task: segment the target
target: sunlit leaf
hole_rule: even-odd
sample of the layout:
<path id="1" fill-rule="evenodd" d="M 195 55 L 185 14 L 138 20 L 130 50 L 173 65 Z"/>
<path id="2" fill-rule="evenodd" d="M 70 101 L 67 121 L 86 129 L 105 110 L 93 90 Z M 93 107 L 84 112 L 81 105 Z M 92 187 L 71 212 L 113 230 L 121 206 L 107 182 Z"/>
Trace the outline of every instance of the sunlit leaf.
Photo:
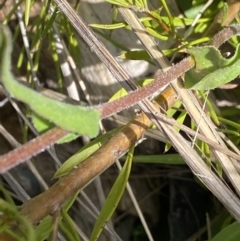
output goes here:
<path id="1" fill-rule="evenodd" d="M 54 178 L 57 178 L 65 175 L 69 172 L 76 166 L 78 165 L 87 158 L 99 149 L 109 138 L 110 137 L 119 131 L 122 127 L 118 127 L 100 136 L 89 143 L 85 146 L 79 151 L 64 162 L 56 172 L 54 176 Z"/>
<path id="2" fill-rule="evenodd" d="M 231 81 L 237 77 L 240 73 L 240 67 L 239 69 L 240 61 L 240 49 L 239 44 L 233 57 L 229 59 L 225 59 L 221 54 L 218 49 L 212 46 L 203 47 L 199 47 L 193 48 L 188 50 L 188 52 L 194 59 L 196 64 L 194 68 L 187 72 L 185 76 L 185 87 L 196 90 L 210 90 L 218 87 Z"/>
<path id="3" fill-rule="evenodd" d="M 31 4 L 31 0 L 26 0 L 25 3 L 25 20 L 24 18 L 25 22 L 26 27 L 27 26 L 29 21 L 30 12 Z"/>
<path id="4" fill-rule="evenodd" d="M 35 230 L 37 238 L 38 241 L 42 241 L 46 240 L 47 236 L 48 238 L 53 229 L 52 217 L 49 215 L 45 217 L 36 228 Z"/>
<path id="5" fill-rule="evenodd" d="M 69 231 L 67 233 L 70 234 L 67 240 L 72 241 L 79 241 L 81 240 L 78 233 L 76 228 L 74 224 L 74 222 L 65 209 L 64 208 L 61 210 L 62 218 L 60 225 L 60 228 L 63 228 L 64 225 L 64 230 L 67 231 L 65 230 Z M 66 234 L 66 232 L 64 233 Z"/>
<path id="6" fill-rule="evenodd" d="M 122 88 L 114 94 L 109 100 L 109 102 L 112 101 L 116 100 L 128 94 L 128 92 L 123 88 Z M 148 84 L 154 80 L 152 79 L 143 79 L 145 80 L 141 80 L 137 82 L 138 85 L 142 87 Z"/>
<path id="7" fill-rule="evenodd" d="M 132 146 L 129 150 L 128 156 L 126 161 L 114 184 L 111 189 L 105 202 L 103 207 L 102 208 L 98 218 L 94 226 L 90 239 L 90 241 L 94 241 L 97 240 L 101 233 L 105 225 L 111 217 L 115 210 L 123 194 L 129 177 L 132 164 L 132 160 L 133 156 L 134 146 Z"/>
<path id="8" fill-rule="evenodd" d="M 39 115 L 53 123 L 59 126 L 72 132 L 80 134 L 87 135 L 91 137 L 95 137 L 99 131 L 99 127 L 98 123 L 100 118 L 100 113 L 93 109 L 80 106 L 77 106 L 54 100 L 44 96 L 21 84 L 15 80 L 10 71 L 11 65 L 10 57 L 12 48 L 11 43 L 11 38 L 10 33 L 6 27 L 1 27 L 0 30 L 0 77 L 3 84 L 11 96 L 25 103 L 35 112 Z"/>
<path id="9" fill-rule="evenodd" d="M 33 227 L 29 220 L 25 217 L 21 215 L 18 209 L 15 205 L 8 203 L 4 200 L 0 198 L 0 208 L 1 216 L 5 216 L 5 219 L 8 219 L 8 222 L 4 223 L 4 225 L 1 225 L 2 230 L 1 228 L 1 232 L 5 231 L 9 234 L 12 234 L 14 238 L 17 237 L 13 240 L 16 240 L 37 241 L 35 232 Z M 13 223 L 14 221 L 15 225 L 15 229 L 13 233 L 11 224 L 11 221 Z M 19 235 L 20 234 L 16 235 L 18 232 L 22 234 L 20 238 Z M 1 224 L 3 220 L 0 219 L 0 225 Z"/>
<path id="10" fill-rule="evenodd" d="M 122 28 L 126 26 L 127 26 L 127 24 L 123 22 L 119 22 L 121 23 L 106 24 L 90 24 L 91 27 L 103 29 L 107 29 L 109 30 Z"/>
<path id="11" fill-rule="evenodd" d="M 134 155 L 133 160 L 134 162 L 143 163 L 153 163 L 158 164 L 175 165 L 185 165 L 185 162 L 183 158 L 178 154 L 166 154 L 162 155 Z"/>

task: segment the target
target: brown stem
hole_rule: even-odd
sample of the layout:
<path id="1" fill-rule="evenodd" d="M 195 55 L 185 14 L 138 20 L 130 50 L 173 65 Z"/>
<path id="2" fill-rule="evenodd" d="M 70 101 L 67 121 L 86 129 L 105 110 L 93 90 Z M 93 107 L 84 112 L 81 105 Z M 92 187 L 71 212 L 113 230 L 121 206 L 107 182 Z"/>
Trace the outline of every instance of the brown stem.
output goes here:
<path id="1" fill-rule="evenodd" d="M 95 107 L 102 113 L 101 118 L 103 119 L 108 117 L 131 106 L 148 97 L 167 84 L 172 80 L 177 78 L 183 74 L 188 70 L 194 66 L 194 62 L 190 57 L 185 59 L 178 64 L 171 68 L 171 69 L 164 73 L 161 72 L 155 76 L 155 80 L 148 85 L 142 88 L 136 90 L 123 97 L 118 100 Z M 4 172 L 28 159 L 37 154 L 48 147 L 67 134 L 68 132 L 59 128 L 55 128 L 40 136 L 36 138 L 6 154 L 0 157 L 0 173 Z"/>
<path id="2" fill-rule="evenodd" d="M 102 115 L 101 116 L 103 119 L 130 107 L 136 104 L 140 101 L 153 95 L 154 95 L 155 92 L 159 92 L 160 89 L 168 84 L 173 80 L 179 77 L 185 73 L 185 72 L 194 67 L 194 62 L 191 57 L 188 57 L 177 64 L 170 69 L 166 72 L 163 73 L 160 69 L 155 73 L 155 77 L 153 82 L 152 82 L 146 86 L 138 89 L 119 99 L 118 100 L 103 104 L 97 107 L 97 109 L 101 111 Z"/>
<path id="3" fill-rule="evenodd" d="M 164 73 L 158 70 L 154 81 L 148 85 L 142 88 L 136 90 L 123 97 L 118 100 L 94 107 L 102 113 L 101 118 L 103 119 L 120 111 L 125 109 L 154 94 L 158 90 L 187 71 L 194 66 L 193 60 L 189 57 L 180 62 Z M 0 173 L 4 172 L 28 159 L 37 154 L 48 147 L 67 134 L 68 132 L 59 128 L 54 128 L 41 136 L 36 138 L 24 145 L 0 157 Z M 223 30 L 218 33 L 214 37 L 211 42 L 214 46 L 218 47 L 224 42 L 232 36 L 238 34 L 240 31 L 240 26 L 231 26 Z"/>
<path id="4" fill-rule="evenodd" d="M 53 144 L 58 140 L 68 134 L 70 132 L 59 128 L 57 127 L 53 129 L 36 138 L 17 148 L 0 157 L 0 173 L 2 173 L 19 164 L 24 162 L 33 156 L 43 151 L 48 147 Z"/>
<path id="5" fill-rule="evenodd" d="M 96 152 L 86 160 L 77 168 L 73 169 L 70 173 L 62 178 L 48 190 L 34 198 L 28 201 L 24 204 L 22 208 L 21 213 L 29 219 L 33 224 L 38 222 L 47 215 L 50 214 L 60 207 L 65 200 L 66 200 L 82 187 L 86 185 L 88 182 L 101 173 L 107 168 L 115 162 L 118 157 L 126 152 L 130 145 L 134 144 L 139 138 L 141 138 L 147 128 L 151 125 L 151 121 L 141 112 L 130 124 L 126 125 L 124 129 L 120 132 L 114 136 L 104 145 Z"/>
<path id="6" fill-rule="evenodd" d="M 142 112 L 133 122 L 128 125 L 120 132 L 113 137 L 100 149 L 79 166 L 78 168 L 74 169 L 67 175 L 61 179 L 47 191 L 28 201 L 22 207 L 21 213 L 27 217 L 34 223 L 39 222 L 42 218 L 58 209 L 64 201 L 85 185 L 109 166 L 122 154 L 127 151 L 128 147 L 139 139 L 144 133 L 147 128 L 151 125 L 151 122 Z M 139 99 L 141 100 L 155 93 L 157 88 L 164 86 L 168 82 L 177 77 L 193 66 L 192 60 L 188 58 L 179 63 L 164 74 L 162 73 L 156 76 L 155 81 L 150 85 L 135 91 L 129 94 L 130 97 L 124 97 L 114 103 L 109 103 L 96 107 L 98 109 L 102 111 L 102 118 L 118 112 L 116 110 L 130 106 L 129 101 L 133 104 L 137 103 Z M 31 141 L 25 145 L 3 156 L 0 160 L 0 168 L 6 169 L 10 167 L 7 166 L 8 160 L 13 166 L 13 163 L 18 164 L 18 162 L 22 162 L 24 158 L 28 158 L 44 149 L 68 133 L 68 132 L 55 127 L 54 129 Z M 233 30 L 239 32 L 234 26 Z M 5 164 L 1 167 L 2 162 Z M 220 36 L 220 43 L 221 41 L 221 34 Z"/>

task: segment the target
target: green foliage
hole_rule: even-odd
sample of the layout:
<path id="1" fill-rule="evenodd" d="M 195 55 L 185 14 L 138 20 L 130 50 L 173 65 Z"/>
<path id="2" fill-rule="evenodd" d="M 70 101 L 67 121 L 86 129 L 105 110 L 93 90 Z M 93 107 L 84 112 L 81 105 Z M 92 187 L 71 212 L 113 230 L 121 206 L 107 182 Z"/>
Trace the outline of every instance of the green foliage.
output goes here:
<path id="1" fill-rule="evenodd" d="M 203 47 L 199 47 L 188 49 L 188 53 L 194 58 L 196 64 L 194 68 L 187 72 L 185 76 L 185 87 L 196 90 L 210 90 L 218 87 L 224 84 L 228 83 L 237 77 L 240 73 L 239 65 L 240 61 L 239 57 L 240 55 L 240 48 L 238 44 L 236 50 L 236 51 L 233 57 L 229 59 L 223 58 L 219 50 L 212 46 Z"/>
<path id="2" fill-rule="evenodd" d="M 47 119 L 57 125 L 63 128 L 76 133 L 90 136 L 91 137 L 95 137 L 98 133 L 99 129 L 98 124 L 100 117 L 100 113 L 94 109 L 78 106 L 71 105 L 66 103 L 62 103 L 52 99 L 45 97 L 37 92 L 22 85 L 15 80 L 10 71 L 11 65 L 10 59 L 11 49 L 11 39 L 9 31 L 5 27 L 1 27 L 0 31 L 0 53 L 1 57 L 0 64 L 0 74 L 1 80 L 10 95 L 23 102 L 29 105 L 32 110 L 42 117 Z"/>
<path id="3" fill-rule="evenodd" d="M 133 154 L 135 146 L 131 146 L 129 149 L 128 155 L 125 163 L 114 184 L 111 189 L 105 202 L 103 207 L 102 208 L 98 218 L 96 222 L 89 241 L 93 241 L 97 240 L 106 224 L 111 217 L 117 207 L 118 204 L 123 194 L 129 177 L 132 164 Z"/>
<path id="4" fill-rule="evenodd" d="M 26 26 L 28 25 L 30 13 L 31 4 L 31 0 L 26 0 L 25 11 L 25 20 L 24 18 Z"/>
<path id="5" fill-rule="evenodd" d="M 191 1 L 190 7 L 184 6 L 185 18 L 173 17 L 166 2 L 161 0 L 163 7 L 149 11 L 147 5 L 147 1 L 106 0 L 112 4 L 130 8 L 141 13 L 140 21 L 144 24 L 149 34 L 159 39 L 166 41 L 170 39 L 178 40 L 179 46 L 164 50 L 164 54 L 171 56 L 175 53 L 179 53 L 183 48 L 188 48 L 188 53 L 196 60 L 196 68 L 186 73 L 186 86 L 193 89 L 212 89 L 230 81 L 238 75 L 239 55 L 239 46 L 237 47 L 235 55 L 230 59 L 223 58 L 219 51 L 212 47 L 189 48 L 190 47 L 209 41 L 209 37 L 194 38 L 190 41 L 184 40 L 176 34 L 176 28 L 189 27 L 193 22 L 196 15 L 206 1 Z M 41 134 L 56 125 L 76 133 L 71 135 L 67 141 L 71 140 L 82 134 L 96 136 L 98 132 L 99 113 L 91 109 L 62 103 L 48 99 L 18 83 L 10 73 L 9 47 L 5 30 L 2 29 L 0 54 L 4 57 L 1 61 L 1 80 L 10 94 L 17 99 L 29 105 L 33 111 L 32 119 L 37 129 Z M 31 42 L 31 49 L 38 49 L 34 54 L 34 70 L 38 70 L 40 62 L 40 52 L 42 48 L 41 40 L 48 37 L 50 42 L 49 47 L 55 64 L 59 90 L 63 90 L 62 78 L 59 63 L 59 59 L 53 37 L 53 23 L 58 23 L 63 34 L 67 37 L 68 49 L 71 56 L 76 60 L 80 60 L 79 47 L 73 29 L 68 20 L 59 14 L 57 7 L 53 13 L 49 15 L 49 1 L 44 1 L 40 16 L 30 26 L 29 33 L 34 36 Z M 133 148 L 131 148 L 124 166 L 110 192 L 92 232 L 91 240 L 95 240 L 101 233 L 104 226 L 114 212 L 123 194 L 130 172 L 132 161 L 137 162 L 176 165 L 185 165 L 184 159 L 176 154 L 145 156 L 132 156 Z M 145 50 L 129 50 L 125 45 L 114 40 L 106 30 L 112 31 L 120 28 L 131 29 L 127 22 L 117 21 L 116 8 L 114 8 L 114 18 L 111 24 L 91 24 L 91 27 L 96 28 L 96 32 L 117 47 L 125 51 L 120 57 L 124 59 L 139 59 L 151 62 L 151 58 Z M 113 135 L 120 131 L 121 127 L 104 134 L 91 142 L 67 160 L 57 171 L 54 177 L 57 178 L 65 175 L 75 166 L 79 164 L 99 149 Z M 35 234 L 30 224 L 19 216 L 17 209 L 13 207 L 12 211 L 26 231 L 29 230 L 29 235 L 26 240 L 43 240 L 48 238 L 53 228 L 52 217 L 48 216 L 36 227 Z M 66 236 L 68 240 L 80 240 L 70 217 L 67 212 L 72 205 L 76 196 L 66 202 L 61 213 L 60 224 L 60 229 Z M 202 35 L 213 19 L 214 13 L 223 5 L 223 1 L 215 1 L 216 3 L 197 22 L 193 32 Z M 235 223 L 218 233 L 211 241 L 224 240 L 239 240 L 239 225 Z M 219 121 L 231 126 L 235 130 L 221 130 L 239 137 L 239 125 L 234 122 L 223 119 L 217 117 L 213 107 L 207 100 L 208 109 L 212 109 L 210 115 L 218 125 Z M 183 123 L 186 117 L 186 111 L 182 111 L 179 115 L 181 102 L 179 100 L 173 108 L 168 111 L 168 116 L 178 115 L 178 122 Z M 209 147 L 202 142 L 198 142 L 201 149 L 205 154 L 209 165 L 211 164 Z M 26 0 L 25 24 L 29 24 L 29 12 L 32 1 Z M 125 90 L 121 88 L 110 100 L 115 100 L 127 94 Z M 17 66 L 21 68 L 24 64 L 24 49 L 22 49 Z M 5 19 L 6 24 L 16 9 L 24 0 L 21 0 L 14 6 L 12 11 Z M 147 79 L 138 83 L 143 87 L 153 79 Z M 10 208 L 1 202 L 1 207 L 6 210 Z M 19 33 L 19 28 L 16 27 L 14 40 Z M 6 225 L 1 225 L 1 231 L 7 230 Z M 162 8 L 167 12 L 167 16 L 162 16 Z M 5 195 L 8 202 L 13 202 L 9 196 Z M 188 1 L 179 1 L 183 6 Z M 28 71 L 29 77 L 31 69 L 28 64 Z M 200 92 L 201 98 L 205 98 L 204 94 Z M 166 148 L 171 148 L 170 143 Z M 221 170 L 217 170 L 219 174 Z"/>
<path id="6" fill-rule="evenodd" d="M 199 13 L 206 3 L 208 1 L 202 0 L 187 0 L 181 1 L 183 0 L 177 0 L 178 5 L 186 17 L 187 16 L 188 18 L 192 18 L 194 19 Z M 206 15 L 210 17 L 210 16 L 213 17 L 213 15 L 223 7 L 224 3 L 224 1 L 220 0 L 215 0 L 208 8 L 207 10 L 203 12 L 203 17 L 207 16 Z"/>
<path id="7" fill-rule="evenodd" d="M 76 166 L 78 165 L 95 152 L 105 143 L 107 142 L 109 138 L 121 130 L 122 127 L 118 127 L 100 136 L 92 141 L 86 145 L 80 150 L 75 154 L 72 156 L 61 165 L 57 171 L 54 176 L 54 178 L 57 178 L 65 175 L 69 172 Z"/>
<path id="8" fill-rule="evenodd" d="M 134 155 L 133 160 L 133 162 L 142 163 L 147 163 L 145 164 L 153 163 L 158 164 L 175 165 L 186 165 L 186 164 L 183 158 L 178 154 L 166 154 L 162 155 Z"/>
<path id="9" fill-rule="evenodd" d="M 43 118 L 35 113 L 32 113 L 32 122 L 36 130 L 41 134 L 55 127 L 54 123 L 52 123 L 46 119 Z M 79 135 L 80 134 L 70 133 L 65 136 L 57 141 L 57 145 L 58 144 L 66 143 L 72 141 L 79 137 Z"/>
<path id="10" fill-rule="evenodd" d="M 60 221 L 59 225 L 61 229 L 66 236 L 68 241 L 79 241 L 81 240 L 77 232 L 76 228 L 72 219 L 65 209 L 63 208 L 61 211 L 62 220 Z"/>
<path id="11" fill-rule="evenodd" d="M 45 238 L 48 238 L 51 233 L 53 229 L 52 217 L 50 216 L 46 216 L 36 228 L 35 231 L 37 237 L 37 241 L 43 241 L 47 239 Z"/>
<path id="12" fill-rule="evenodd" d="M 116 100 L 122 97 L 127 95 L 129 93 L 123 88 L 122 88 L 116 92 L 109 100 L 109 102 Z M 143 87 L 144 86 L 145 86 L 154 80 L 152 79 L 143 79 L 145 80 L 140 80 L 137 82 L 139 86 Z"/>
<path id="13" fill-rule="evenodd" d="M 35 232 L 32 225 L 28 219 L 20 214 L 17 208 L 14 204 L 7 203 L 4 199 L 0 199 L 0 209 L 1 213 L 0 220 L 0 233 L 8 233 L 8 235 L 20 241 L 37 241 L 36 237 Z"/>
<path id="14" fill-rule="evenodd" d="M 239 241 L 240 239 L 240 223 L 238 222 L 234 222 L 225 228 L 221 231 L 212 239 L 209 241 Z"/>

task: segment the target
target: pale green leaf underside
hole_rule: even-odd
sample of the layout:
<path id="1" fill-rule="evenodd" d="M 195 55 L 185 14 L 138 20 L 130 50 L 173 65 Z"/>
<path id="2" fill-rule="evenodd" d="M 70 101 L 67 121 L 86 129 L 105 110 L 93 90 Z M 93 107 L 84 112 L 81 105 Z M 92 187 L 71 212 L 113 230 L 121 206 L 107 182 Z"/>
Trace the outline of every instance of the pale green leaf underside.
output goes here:
<path id="1" fill-rule="evenodd" d="M 224 58 L 221 54 L 218 49 L 212 46 L 200 47 L 189 49 L 188 52 L 194 59 L 196 64 L 195 68 L 188 71 L 185 75 L 185 87 L 196 90 L 209 90 L 213 89 L 230 82 L 234 79 L 240 74 L 240 70 L 239 66 L 240 62 L 239 55 L 240 57 L 240 48 L 238 44 L 234 56 L 229 59 Z"/>
<path id="2" fill-rule="evenodd" d="M 48 131 L 48 130 L 52 129 L 55 125 L 47 120 L 43 118 L 35 113 L 33 113 L 32 116 L 32 122 L 36 130 L 41 134 Z M 69 133 L 57 141 L 56 143 L 59 144 L 67 143 L 74 140 L 79 137 L 79 134 L 73 133 L 71 132 Z"/>
<path id="3" fill-rule="evenodd" d="M 91 137 L 95 137 L 98 134 L 99 128 L 98 122 L 100 118 L 100 113 L 96 110 L 89 108 L 78 106 L 73 105 L 62 102 L 57 101 L 44 96 L 37 92 L 23 85 L 16 81 L 10 71 L 11 65 L 10 57 L 11 55 L 11 37 L 9 32 L 6 27 L 0 27 L 0 79 L 4 86 L 11 96 L 25 103 L 35 112 L 40 116 L 44 118 L 58 126 L 69 131 L 80 134 L 87 135 Z"/>

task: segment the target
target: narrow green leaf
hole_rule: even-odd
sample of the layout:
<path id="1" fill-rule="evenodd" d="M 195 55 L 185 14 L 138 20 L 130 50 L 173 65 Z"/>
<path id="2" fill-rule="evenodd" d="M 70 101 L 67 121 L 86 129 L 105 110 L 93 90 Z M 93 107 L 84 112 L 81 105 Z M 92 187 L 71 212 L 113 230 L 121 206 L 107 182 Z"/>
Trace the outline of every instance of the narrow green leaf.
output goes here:
<path id="1" fill-rule="evenodd" d="M 35 128 L 38 132 L 39 133 L 41 134 L 53 128 L 55 125 L 47 120 L 36 114 L 33 114 L 32 117 L 32 122 Z"/>
<path id="2" fill-rule="evenodd" d="M 146 60 L 146 61 L 151 59 L 151 58 L 147 52 L 148 51 L 142 50 L 132 50 L 134 51 L 129 51 L 122 54 L 119 56 L 123 59 L 139 60 Z"/>
<path id="3" fill-rule="evenodd" d="M 178 100 L 174 103 L 173 107 L 168 110 L 167 111 L 167 116 L 169 117 L 173 117 L 176 112 L 179 111 L 180 106 L 181 108 L 182 102 L 179 100 Z"/>
<path id="4" fill-rule="evenodd" d="M 80 238 L 75 226 L 74 227 L 74 223 L 72 219 L 64 208 L 61 210 L 62 218 L 63 218 L 60 226 L 61 228 L 63 224 L 64 226 L 71 234 L 71 236 L 73 241 L 80 241 Z M 68 240 L 70 241 L 69 238 Z"/>
<path id="5" fill-rule="evenodd" d="M 120 23 L 106 24 L 90 24 L 90 26 L 94 28 L 107 29 L 109 30 L 122 28 L 128 25 L 127 23 L 123 22 L 118 22 Z"/>
<path id="6" fill-rule="evenodd" d="M 11 10 L 10 11 L 7 15 L 8 16 L 5 16 L 3 23 L 4 25 L 8 23 L 13 15 L 14 14 L 16 13 L 17 8 L 21 5 L 24 0 L 22 0 L 18 1 L 16 4 L 16 2 L 11 6 Z"/>
<path id="7" fill-rule="evenodd" d="M 38 241 L 42 241 L 46 240 L 47 236 L 48 238 L 53 229 L 52 217 L 49 215 L 45 217 L 36 228 L 35 231 L 37 238 Z"/>
<path id="8" fill-rule="evenodd" d="M 128 154 L 127 159 L 112 188 L 108 195 L 103 207 L 102 208 L 98 218 L 96 222 L 89 241 L 93 241 L 97 240 L 101 233 L 105 225 L 111 217 L 115 210 L 124 192 L 125 188 L 127 182 L 129 177 L 132 164 L 132 161 L 134 149 L 134 145 L 130 147 Z"/>
<path id="9" fill-rule="evenodd" d="M 41 38 L 43 39 L 47 34 L 49 31 L 53 26 L 54 21 L 55 21 L 58 14 L 58 10 L 59 11 L 57 7 L 51 15 L 49 19 L 47 19 L 45 24 L 44 29 L 41 34 Z"/>
<path id="10" fill-rule="evenodd" d="M 184 109 L 177 118 L 177 122 L 180 124 L 183 124 L 184 120 L 185 120 L 188 113 L 185 109 Z M 174 126 L 174 128 L 178 133 L 180 130 L 180 128 L 176 126 Z"/>
<path id="11" fill-rule="evenodd" d="M 32 121 L 33 124 L 36 130 L 41 134 L 46 132 L 54 127 L 55 125 L 47 120 L 38 115 L 34 113 L 33 113 L 31 117 Z M 59 144 L 67 143 L 74 140 L 79 137 L 79 134 L 71 133 L 68 134 L 57 141 L 56 143 Z"/>
<path id="12" fill-rule="evenodd" d="M 16 223 L 16 229 L 14 233 L 12 234 L 21 233 L 22 235 L 21 240 L 31 241 L 35 241 L 37 240 L 36 237 L 35 232 L 32 225 L 28 219 L 20 214 L 17 207 L 16 206 L 6 202 L 5 200 L 1 199 L 0 200 L 0 210 L 1 214 L 4 214 L 10 218 L 8 219 Z M 8 233 L 11 232 L 10 224 L 11 222 L 7 223 L 5 223 L 4 228 Z M 18 235 L 16 240 L 20 240 Z M 1 221 L 0 223 L 1 225 Z"/>
<path id="13" fill-rule="evenodd" d="M 204 91 L 198 91 L 198 93 L 204 100 L 205 103 L 206 101 L 207 108 L 209 112 L 209 114 L 211 118 L 218 127 L 220 124 L 219 119 L 213 106 L 211 102 L 206 96 L 203 92 Z"/>
<path id="14" fill-rule="evenodd" d="M 0 78 L 4 86 L 11 95 L 15 98 L 29 105 L 31 109 L 39 115 L 62 128 L 66 129 L 72 132 L 80 134 L 87 135 L 91 137 L 95 137 L 98 133 L 99 129 L 98 122 L 100 118 L 100 113 L 96 110 L 79 106 L 76 106 L 61 102 L 48 98 L 17 82 L 12 75 L 10 71 L 11 65 L 10 57 L 12 48 L 11 43 L 11 38 L 9 30 L 5 27 L 1 27 L 0 30 Z"/>
<path id="15" fill-rule="evenodd" d="M 76 192 L 73 196 L 67 199 L 64 203 L 63 207 L 66 212 L 68 212 L 68 211 L 72 206 L 79 194 L 81 190 L 80 188 L 80 190 Z"/>
<path id="16" fill-rule="evenodd" d="M 74 167 L 74 166 L 78 165 L 87 158 L 95 152 L 112 136 L 119 131 L 122 127 L 118 127 L 100 136 L 89 143 L 85 146 L 79 151 L 62 164 L 62 166 L 58 169 L 54 175 L 54 178 L 58 178 L 65 175 L 71 171 Z"/>
<path id="17" fill-rule="evenodd" d="M 175 29 L 173 22 L 173 16 L 172 16 L 170 11 L 168 5 L 165 0 L 160 0 L 166 12 L 169 19 L 169 23 L 171 27 L 172 32 L 175 32 L 174 27 Z"/>
<path id="18" fill-rule="evenodd" d="M 162 155 L 134 155 L 133 160 L 134 162 L 143 163 L 153 163 L 158 164 L 175 165 L 184 165 L 186 164 L 183 158 L 178 154 L 166 154 Z"/>
<path id="19" fill-rule="evenodd" d="M 150 35 L 151 33 L 152 36 L 165 41 L 169 39 L 169 36 L 166 36 L 162 35 L 157 31 L 156 31 L 153 29 L 149 27 L 146 27 L 146 28 Z"/>
<path id="20" fill-rule="evenodd" d="M 148 7 L 145 5 L 145 2 L 141 0 L 135 0 L 134 3 L 135 6 L 140 9 Z"/>
<path id="21" fill-rule="evenodd" d="M 76 241 L 76 240 L 73 234 L 67 225 L 64 225 L 66 224 L 62 221 L 59 222 L 59 228 L 60 226 L 61 233 L 63 233 L 66 238 L 66 240 L 71 241 Z"/>
<path id="22" fill-rule="evenodd" d="M 231 120 L 220 117 L 218 117 L 220 122 L 228 125 L 234 127 L 232 128 L 237 128 L 235 129 L 240 130 L 240 124 L 236 122 L 232 121 Z"/>
<path id="23" fill-rule="evenodd" d="M 235 136 L 238 137 L 240 136 L 240 133 L 237 131 L 230 130 L 226 129 L 222 129 L 221 128 L 217 129 L 219 132 L 229 134 L 230 136 L 230 134 Z"/>
<path id="24" fill-rule="evenodd" d="M 0 185 L 0 189 L 1 195 L 5 201 L 6 201 L 10 204 L 14 205 L 15 204 L 12 195 L 11 197 L 11 192 L 10 194 L 9 190 L 5 189 L 4 186 L 5 185 Z"/>
<path id="25" fill-rule="evenodd" d="M 146 50 L 132 50 L 121 54 L 119 57 L 123 58 L 121 59 L 139 60 L 143 60 L 147 61 L 152 64 L 154 65 L 154 64 L 150 56 Z M 162 50 L 163 54 L 168 56 L 173 54 L 177 51 L 179 51 L 179 49 L 175 48 L 171 49 L 168 49 Z"/>
<path id="26" fill-rule="evenodd" d="M 25 22 L 26 27 L 27 26 L 29 21 L 30 12 L 31 4 L 31 0 L 26 0 L 25 3 L 25 20 L 24 18 Z"/>

